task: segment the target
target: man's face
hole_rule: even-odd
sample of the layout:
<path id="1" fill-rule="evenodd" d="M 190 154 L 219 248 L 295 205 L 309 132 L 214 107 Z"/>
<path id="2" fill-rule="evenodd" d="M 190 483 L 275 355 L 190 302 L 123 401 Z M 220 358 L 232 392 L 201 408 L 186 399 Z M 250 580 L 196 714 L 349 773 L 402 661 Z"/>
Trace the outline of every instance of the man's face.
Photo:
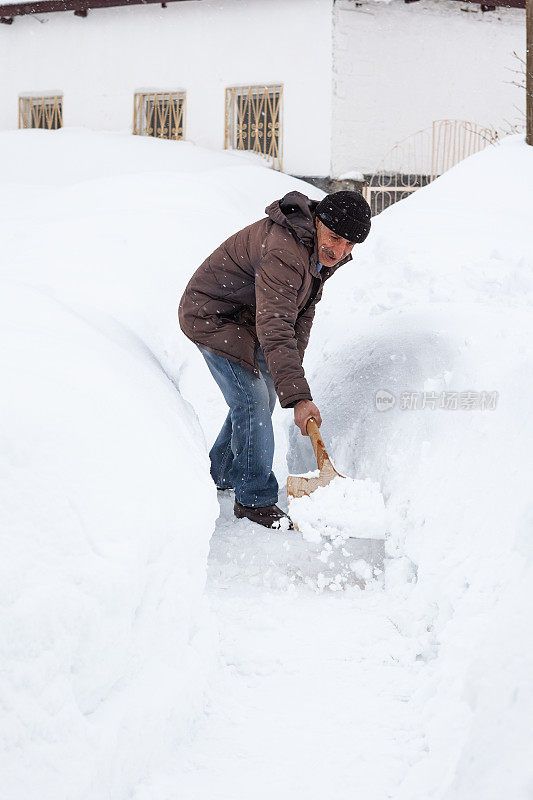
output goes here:
<path id="1" fill-rule="evenodd" d="M 348 240 L 341 237 L 325 226 L 319 219 L 315 219 L 315 224 L 317 231 L 318 257 L 321 264 L 326 267 L 331 267 L 335 265 L 344 258 L 352 251 L 354 244 Z"/>

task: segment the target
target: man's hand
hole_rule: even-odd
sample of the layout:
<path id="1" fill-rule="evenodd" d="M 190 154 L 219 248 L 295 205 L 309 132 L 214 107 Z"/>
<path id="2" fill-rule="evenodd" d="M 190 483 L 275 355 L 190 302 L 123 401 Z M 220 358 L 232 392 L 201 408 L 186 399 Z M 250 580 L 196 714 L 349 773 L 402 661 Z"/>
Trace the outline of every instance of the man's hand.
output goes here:
<path id="1" fill-rule="evenodd" d="M 322 422 L 319 410 L 315 404 L 310 400 L 300 400 L 294 407 L 294 419 L 295 423 L 299 428 L 303 436 L 307 436 L 306 423 L 312 416 L 316 421 L 319 428 Z"/>

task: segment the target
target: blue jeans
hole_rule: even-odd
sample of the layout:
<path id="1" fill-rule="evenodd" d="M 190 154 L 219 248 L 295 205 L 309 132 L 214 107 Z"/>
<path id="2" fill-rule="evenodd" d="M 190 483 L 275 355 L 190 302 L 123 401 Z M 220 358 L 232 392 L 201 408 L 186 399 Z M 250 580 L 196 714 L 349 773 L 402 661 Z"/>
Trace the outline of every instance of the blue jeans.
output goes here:
<path id="1" fill-rule="evenodd" d="M 262 377 L 260 377 L 238 364 L 199 347 L 210 371 L 218 385 L 229 407 L 228 415 L 209 454 L 211 462 L 211 476 L 219 488 L 234 487 L 236 499 L 243 505 L 254 507 L 268 506 L 278 502 L 278 484 L 272 469 L 274 450 L 274 436 L 271 417 L 276 401 L 276 392 L 262 350 L 258 349 L 256 362 Z"/>

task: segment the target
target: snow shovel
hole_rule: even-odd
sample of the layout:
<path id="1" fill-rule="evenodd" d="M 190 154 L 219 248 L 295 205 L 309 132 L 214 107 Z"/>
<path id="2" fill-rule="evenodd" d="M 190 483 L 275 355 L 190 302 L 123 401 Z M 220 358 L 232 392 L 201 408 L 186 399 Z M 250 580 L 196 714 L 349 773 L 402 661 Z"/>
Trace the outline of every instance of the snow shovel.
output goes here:
<path id="1" fill-rule="evenodd" d="M 311 417 L 307 422 L 306 429 L 312 444 L 316 458 L 319 471 L 319 475 L 310 477 L 291 475 L 287 476 L 287 493 L 288 497 L 299 498 L 303 496 L 309 495 L 318 488 L 326 486 L 336 477 L 346 478 L 335 469 L 330 459 L 320 433 L 315 419 Z"/>

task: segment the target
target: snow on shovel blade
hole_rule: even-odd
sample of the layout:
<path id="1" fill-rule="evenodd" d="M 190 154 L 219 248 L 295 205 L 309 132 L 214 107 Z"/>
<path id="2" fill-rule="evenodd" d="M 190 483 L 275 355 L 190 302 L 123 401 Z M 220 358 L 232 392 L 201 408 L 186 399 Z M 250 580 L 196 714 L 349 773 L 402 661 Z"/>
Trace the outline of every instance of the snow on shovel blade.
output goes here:
<path id="1" fill-rule="evenodd" d="M 376 558 L 383 560 L 383 542 L 386 537 L 389 524 L 387 511 L 379 485 L 370 479 L 354 480 L 341 475 L 334 467 L 329 457 L 315 420 L 311 418 L 307 423 L 307 431 L 311 440 L 317 461 L 318 471 L 307 475 L 290 475 L 287 480 L 287 493 L 289 504 L 289 512 L 294 526 L 307 542 L 323 542 L 326 549 L 324 556 L 336 549 L 348 562 L 346 566 L 350 568 L 360 556 L 345 546 L 348 539 L 352 541 L 357 540 L 360 546 L 368 551 L 371 562 L 377 567 Z M 328 563 L 336 560 L 328 557 Z M 339 565 L 339 574 L 343 575 Z"/>
<path id="2" fill-rule="evenodd" d="M 316 458 L 319 474 L 309 477 L 294 475 L 289 475 L 287 479 L 287 497 L 298 498 L 309 495 L 318 488 L 326 486 L 336 477 L 345 478 L 335 468 L 332 463 L 320 434 L 318 426 L 314 418 L 310 418 L 307 423 L 307 431 L 312 443 Z"/>

